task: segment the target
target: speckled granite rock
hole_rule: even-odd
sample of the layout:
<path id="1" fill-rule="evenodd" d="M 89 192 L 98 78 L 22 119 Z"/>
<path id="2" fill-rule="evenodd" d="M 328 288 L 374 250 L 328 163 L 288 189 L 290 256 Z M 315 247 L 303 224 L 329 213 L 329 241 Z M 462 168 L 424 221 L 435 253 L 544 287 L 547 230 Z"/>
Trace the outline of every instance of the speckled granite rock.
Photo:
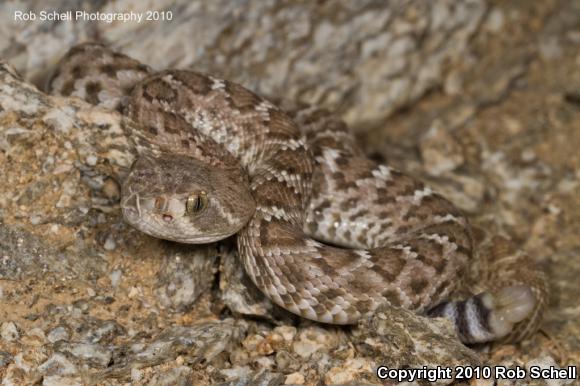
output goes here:
<path id="1" fill-rule="evenodd" d="M 31 380 L 38 374 L 48 377 L 70 375 L 74 368 L 116 369 L 120 364 L 115 352 L 126 350 L 114 344 L 122 337 L 126 339 L 157 333 L 164 326 L 158 324 L 157 316 L 163 312 L 182 311 L 191 307 L 195 300 L 213 284 L 217 254 L 215 246 L 193 248 L 144 237 L 125 226 L 119 216 L 115 186 L 132 160 L 133 154 L 120 152 L 114 145 L 124 140 L 123 127 L 128 124 L 119 115 L 97 110 L 77 101 L 66 101 L 48 97 L 22 82 L 7 66 L 0 68 L 0 99 L 3 178 L 6 183 L 1 190 L 2 204 L 0 215 L 0 279 L 4 279 L 0 302 L 13 305 L 0 310 L 1 320 L 13 320 L 21 317 L 37 323 L 34 344 L 24 343 L 24 347 L 32 346 L 34 354 L 24 367 L 17 355 L 6 371 L 6 379 L 18 379 L 25 368 L 24 379 Z M 14 347 L 31 334 L 11 321 L 2 322 L 2 346 Z M 206 350 L 217 342 L 226 345 L 234 329 L 230 325 L 219 328 L 223 333 L 217 340 L 205 345 L 200 337 L 187 338 L 187 330 L 167 333 L 179 342 L 184 339 L 193 339 L 200 349 Z M 42 282 L 47 291 L 34 294 L 28 303 L 22 303 L 20 284 L 33 283 Z M 130 331 L 117 322 L 130 316 L 131 307 L 143 308 L 142 321 Z M 64 373 L 53 374 L 42 370 L 55 368 L 50 362 L 45 363 L 52 351 L 55 360 L 74 359 L 74 365 L 59 364 Z M 100 307 L 107 308 L 109 320 L 94 317 L 94 310 Z M 161 346 L 170 348 L 174 356 L 174 343 L 164 343 L 154 351 L 155 358 L 163 358 Z M 129 298 L 125 303 L 116 307 L 117 298 Z M 2 357 L 7 364 L 12 361 L 8 353 Z M 114 142 L 109 149 L 103 148 L 109 140 Z M 39 350 L 49 342 L 50 350 Z M 140 264 L 141 259 L 150 263 Z"/>
<path id="2" fill-rule="evenodd" d="M 53 9 L 110 12 L 129 10 L 143 13 L 152 9 L 173 12 L 173 21 L 144 21 L 140 23 L 50 22 L 25 23 L 13 20 L 0 24 L 0 57 L 17 65 L 30 79 L 43 79 L 48 64 L 53 64 L 71 46 L 86 39 L 99 39 L 156 68 L 177 67 L 208 71 L 238 82 L 267 95 L 283 95 L 288 98 L 333 107 L 344 106 L 344 117 L 350 122 L 376 121 L 444 83 L 449 70 L 449 63 L 463 59 L 469 40 L 480 24 L 487 8 L 484 0 L 426 2 L 419 0 L 398 0 L 385 3 L 373 1 L 281 2 L 275 0 L 238 2 L 225 0 L 213 1 L 171 1 L 143 2 L 134 0 L 91 2 L 52 1 Z M 12 15 L 15 10 L 40 12 L 46 6 L 44 1 L 29 1 L 21 4 L 8 3 L 0 4 L 0 14 Z"/>

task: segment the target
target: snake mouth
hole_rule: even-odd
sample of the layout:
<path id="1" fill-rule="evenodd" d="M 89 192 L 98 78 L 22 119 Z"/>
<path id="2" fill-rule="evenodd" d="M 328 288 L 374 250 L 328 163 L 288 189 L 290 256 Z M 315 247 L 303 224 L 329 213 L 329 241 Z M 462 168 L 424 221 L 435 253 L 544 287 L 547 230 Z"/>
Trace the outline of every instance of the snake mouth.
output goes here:
<path id="1" fill-rule="evenodd" d="M 122 209 L 124 216 L 130 218 L 138 218 L 140 217 L 140 213 L 137 209 L 130 207 L 126 207 Z"/>
<path id="2" fill-rule="evenodd" d="M 124 215 L 130 218 L 140 218 L 142 214 L 141 209 L 140 201 L 138 195 L 135 193 L 131 192 L 131 194 L 126 198 L 122 200 L 121 205 L 122 210 Z"/>

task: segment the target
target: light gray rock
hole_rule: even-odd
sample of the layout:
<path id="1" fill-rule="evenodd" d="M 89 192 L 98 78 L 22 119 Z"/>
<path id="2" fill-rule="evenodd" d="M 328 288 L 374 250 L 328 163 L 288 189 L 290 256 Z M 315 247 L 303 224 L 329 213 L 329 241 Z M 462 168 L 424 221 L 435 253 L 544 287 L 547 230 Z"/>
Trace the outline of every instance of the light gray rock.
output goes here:
<path id="1" fill-rule="evenodd" d="M 5 322 L 0 325 L 0 336 L 4 341 L 8 342 L 12 342 L 18 340 L 20 336 L 20 334 L 16 325 L 14 322 Z"/>
<path id="2" fill-rule="evenodd" d="M 42 386 L 82 386 L 83 383 L 80 377 L 63 377 L 61 376 L 54 375 L 50 376 L 45 376 L 42 381 Z"/>
<path id="3" fill-rule="evenodd" d="M 0 5 L 0 14 L 5 14 L 7 22 L 0 26 L 0 56 L 16 65 L 28 77 L 43 83 L 47 70 L 68 48 L 76 43 L 99 36 L 103 40 L 156 68 L 187 67 L 214 73 L 244 84 L 266 95 L 282 95 L 290 99 L 331 107 L 344 106 L 344 115 L 349 122 L 376 121 L 417 99 L 426 92 L 442 84 L 453 62 L 462 63 L 471 37 L 477 30 L 487 10 L 487 3 L 483 0 L 425 2 L 420 0 L 399 0 L 382 3 L 367 0 L 354 2 L 348 0 L 329 3 L 305 2 L 282 4 L 272 0 L 265 1 L 233 2 L 226 0 L 161 2 L 156 4 L 157 10 L 173 12 L 171 22 L 155 21 L 116 23 L 97 23 L 88 21 L 27 23 L 15 21 L 12 15 L 15 10 L 39 12 L 44 9 L 44 2 L 36 0 L 23 3 L 4 3 Z M 82 3 L 82 7 L 89 12 L 110 12 L 118 10 L 145 12 L 152 8 L 136 0 L 124 0 L 119 2 Z M 52 2 L 53 9 L 78 9 L 63 0 Z"/>
<path id="4" fill-rule="evenodd" d="M 161 372 L 153 377 L 147 384 L 149 386 L 188 386 L 193 385 L 191 378 L 192 370 L 188 367 L 184 366 L 180 366 L 166 371 Z"/>
<path id="5" fill-rule="evenodd" d="M 72 362 L 67 359 L 65 355 L 58 353 L 56 353 L 38 367 L 37 370 L 46 376 L 64 376 L 77 374 L 77 368 Z"/>
<path id="6" fill-rule="evenodd" d="M 182 311 L 191 307 L 202 293 L 208 290 L 215 281 L 215 274 L 218 268 L 218 253 L 215 244 L 204 246 L 193 246 L 167 242 L 164 246 L 164 254 L 160 257 L 161 269 L 157 275 L 158 279 L 156 287 L 156 291 L 160 304 L 167 308 L 177 311 Z"/>
<path id="7" fill-rule="evenodd" d="M 353 330 L 351 339 L 359 354 L 374 362 L 372 369 L 382 365 L 391 368 L 422 368 L 426 366 L 430 368 L 464 366 L 477 366 L 482 364 L 481 358 L 457 340 L 454 328 L 450 322 L 444 319 L 428 319 L 417 315 L 409 311 L 389 306 L 381 307 L 371 318 L 361 322 L 357 328 Z M 432 384 L 450 384 L 454 379 L 439 379 Z"/>
<path id="8" fill-rule="evenodd" d="M 81 343 L 64 343 L 58 342 L 55 347 L 59 351 L 67 353 L 92 367 L 103 368 L 107 367 L 110 363 L 112 358 L 112 352 L 106 348 L 97 344 Z"/>

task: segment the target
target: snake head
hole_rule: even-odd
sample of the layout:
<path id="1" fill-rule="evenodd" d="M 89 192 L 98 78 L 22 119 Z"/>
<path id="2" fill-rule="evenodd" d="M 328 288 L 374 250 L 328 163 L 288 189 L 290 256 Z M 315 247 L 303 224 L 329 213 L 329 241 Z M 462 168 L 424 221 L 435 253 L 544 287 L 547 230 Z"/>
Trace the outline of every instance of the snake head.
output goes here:
<path id="1" fill-rule="evenodd" d="M 209 243 L 223 239 L 236 233 L 247 223 L 254 212 L 255 206 L 248 184 L 240 170 L 235 168 L 218 168 L 186 156 L 165 154 L 160 156 L 140 156 L 134 163 L 127 178 L 123 184 L 121 205 L 124 218 L 130 225 L 151 236 L 168 240 L 193 244 Z"/>

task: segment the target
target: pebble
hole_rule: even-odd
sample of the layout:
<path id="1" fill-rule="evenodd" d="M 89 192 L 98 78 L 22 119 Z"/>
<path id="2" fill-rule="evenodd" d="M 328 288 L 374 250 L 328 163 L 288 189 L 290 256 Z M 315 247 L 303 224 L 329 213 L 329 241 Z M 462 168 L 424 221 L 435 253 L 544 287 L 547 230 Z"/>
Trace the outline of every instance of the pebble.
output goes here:
<path id="1" fill-rule="evenodd" d="M 501 9 L 495 8 L 489 14 L 486 21 L 485 26 L 488 31 L 496 33 L 501 31 L 505 23 L 505 17 Z"/>
<path id="2" fill-rule="evenodd" d="M 136 368 L 132 368 L 131 371 L 131 380 L 134 382 L 136 382 L 140 381 L 143 375 L 143 373 L 140 369 Z"/>
<path id="3" fill-rule="evenodd" d="M 223 369 L 219 371 L 221 374 L 229 380 L 238 379 L 236 378 L 249 377 L 252 372 L 251 368 L 248 366 L 237 366 L 230 369 Z"/>
<path id="4" fill-rule="evenodd" d="M 29 218 L 31 225 L 37 225 L 42 221 L 42 217 L 39 215 L 31 215 Z"/>
<path id="5" fill-rule="evenodd" d="M 274 329 L 274 333 L 277 333 L 281 335 L 283 339 L 287 342 L 291 342 L 294 338 L 296 335 L 297 331 L 296 327 L 290 326 L 280 326 L 275 328 Z"/>
<path id="6" fill-rule="evenodd" d="M 58 376 L 73 375 L 77 373 L 77 369 L 75 365 L 70 361 L 61 353 L 56 353 L 38 367 L 38 369 L 42 374 L 47 375 L 56 375 Z"/>
<path id="7" fill-rule="evenodd" d="M 139 295 L 141 291 L 140 291 L 138 287 L 133 286 L 130 290 L 128 295 L 126 295 L 130 298 L 133 298 Z"/>
<path id="8" fill-rule="evenodd" d="M 461 147 L 451 134 L 438 123 L 434 123 L 427 133 L 420 139 L 420 149 L 425 167 L 429 174 L 437 176 L 453 170 L 457 168 L 464 163 L 464 158 Z"/>
<path id="9" fill-rule="evenodd" d="M 106 239 L 104 245 L 104 249 L 108 251 L 111 251 L 115 250 L 116 246 L 116 243 L 112 234 L 109 234 Z"/>
<path id="10" fill-rule="evenodd" d="M 88 324 L 86 329 L 82 331 L 78 331 L 80 340 L 84 342 L 93 343 L 103 343 L 104 341 L 108 341 L 114 338 L 116 335 L 124 333 L 123 327 L 113 320 L 103 321 L 95 318 L 95 321 L 89 325 Z"/>
<path id="11" fill-rule="evenodd" d="M 55 175 L 56 175 L 69 172 L 70 171 L 73 169 L 73 165 L 69 164 L 60 164 L 56 166 L 52 173 Z"/>
<path id="12" fill-rule="evenodd" d="M 549 37 L 544 39 L 540 39 L 539 48 L 540 57 L 545 60 L 551 60 L 559 58 L 563 55 L 563 49 L 557 37 Z"/>
<path id="13" fill-rule="evenodd" d="M 111 352 L 99 345 L 94 344 L 82 343 L 75 343 L 63 345 L 62 350 L 67 352 L 78 358 L 87 362 L 95 367 L 106 367 L 110 363 L 112 356 Z"/>
<path id="14" fill-rule="evenodd" d="M 245 349 L 249 351 L 254 352 L 257 350 L 259 344 L 265 339 L 263 336 L 256 334 L 247 337 L 242 343 Z"/>
<path id="15" fill-rule="evenodd" d="M 286 376 L 285 383 L 286 384 L 292 384 L 301 385 L 305 383 L 305 379 L 303 374 L 296 372 L 290 374 Z"/>
<path id="16" fill-rule="evenodd" d="M 274 359 L 270 356 L 260 356 L 253 360 L 252 364 L 258 368 L 262 369 L 271 370 L 274 368 Z"/>
<path id="17" fill-rule="evenodd" d="M 120 270 L 115 270 L 110 273 L 109 278 L 111 282 L 111 286 L 113 287 L 117 287 L 119 285 L 122 275 L 122 271 Z"/>
<path id="18" fill-rule="evenodd" d="M 26 343 L 31 344 L 37 346 L 43 345 L 46 341 L 46 337 L 44 332 L 42 329 L 38 328 L 32 328 L 32 329 L 26 332 L 26 337 L 29 338 Z"/>
<path id="19" fill-rule="evenodd" d="M 542 369 L 548 369 L 548 370 L 552 368 L 557 370 L 562 369 L 550 355 L 544 355 L 544 356 L 530 360 L 526 367 L 528 367 L 529 372 L 531 367 L 536 366 Z M 546 385 L 551 386 L 561 386 L 575 384 L 575 379 L 549 379 L 549 378 L 545 380 Z"/>
<path id="20" fill-rule="evenodd" d="M 86 163 L 90 166 L 95 166 L 97 164 L 98 158 L 94 155 L 89 155 L 86 159 Z"/>
<path id="21" fill-rule="evenodd" d="M 42 386 L 83 386 L 81 378 L 77 377 L 73 378 L 69 377 L 53 376 L 48 376 L 43 378 Z"/>
<path id="22" fill-rule="evenodd" d="M 190 376 L 193 370 L 186 366 L 181 366 L 176 368 L 175 368 L 164 371 L 157 374 L 151 379 L 148 385 L 153 386 L 185 386 L 191 384 Z"/>
<path id="23" fill-rule="evenodd" d="M 12 362 L 13 358 L 13 356 L 9 353 L 5 351 L 0 351 L 0 367 L 1 367 L 5 366 Z"/>
<path id="24" fill-rule="evenodd" d="M 4 341 L 11 342 L 16 341 L 20 336 L 16 325 L 12 322 L 4 322 L 0 327 L 0 336 Z"/>
<path id="25" fill-rule="evenodd" d="M 55 328 L 49 332 L 47 337 L 49 341 L 53 343 L 58 341 L 61 340 L 65 341 L 69 339 L 69 335 L 67 330 L 64 327 L 60 326 Z"/>
<path id="26" fill-rule="evenodd" d="M 372 366 L 369 360 L 362 358 L 354 358 L 346 361 L 339 367 L 335 367 L 330 369 L 325 376 L 325 381 L 329 384 L 343 384 L 355 381 L 360 378 L 363 374 L 372 372 Z"/>
<path id="27" fill-rule="evenodd" d="M 121 191 L 118 183 L 112 179 L 111 178 L 107 178 L 103 183 L 102 188 L 103 193 L 109 200 L 113 201 L 117 201 L 120 199 Z"/>
<path id="28" fill-rule="evenodd" d="M 337 346 L 340 340 L 339 334 L 338 334 L 333 330 L 328 330 L 315 325 L 301 330 L 296 339 L 292 344 L 295 353 L 304 358 L 309 358 L 317 351 L 329 352 Z"/>
<path id="29" fill-rule="evenodd" d="M 293 348 L 295 352 L 303 358 L 307 359 L 315 352 L 324 348 L 324 345 L 311 341 L 298 341 L 293 344 Z"/>
<path id="30" fill-rule="evenodd" d="M 300 362 L 297 357 L 292 356 L 288 351 L 280 351 L 276 353 L 275 361 L 278 369 L 285 372 L 298 370 L 300 366 Z"/>

